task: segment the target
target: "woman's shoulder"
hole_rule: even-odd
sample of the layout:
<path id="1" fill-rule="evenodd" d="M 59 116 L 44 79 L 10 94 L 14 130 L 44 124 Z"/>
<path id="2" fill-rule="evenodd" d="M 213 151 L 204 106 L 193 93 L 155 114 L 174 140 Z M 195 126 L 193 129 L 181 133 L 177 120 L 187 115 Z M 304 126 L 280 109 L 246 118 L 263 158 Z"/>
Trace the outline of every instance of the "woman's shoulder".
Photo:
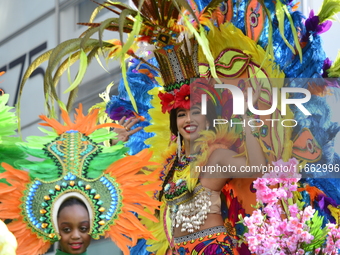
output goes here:
<path id="1" fill-rule="evenodd" d="M 230 149 L 224 148 L 217 148 L 219 149 L 215 149 L 210 155 L 208 161 L 208 165 L 214 165 L 216 164 L 225 165 L 227 164 L 236 165 L 240 164 L 240 160 L 242 164 L 244 160 L 241 158 L 236 155 L 240 155 L 238 153 Z"/>

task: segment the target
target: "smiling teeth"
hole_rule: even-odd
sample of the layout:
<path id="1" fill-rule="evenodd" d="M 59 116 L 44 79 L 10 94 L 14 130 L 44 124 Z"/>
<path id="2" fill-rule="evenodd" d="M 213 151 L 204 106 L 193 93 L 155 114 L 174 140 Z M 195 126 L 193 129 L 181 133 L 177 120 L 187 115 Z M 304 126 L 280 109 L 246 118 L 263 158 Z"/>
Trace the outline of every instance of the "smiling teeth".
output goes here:
<path id="1" fill-rule="evenodd" d="M 185 128 L 185 130 L 190 131 L 196 130 L 196 127 L 194 126 L 189 126 Z"/>

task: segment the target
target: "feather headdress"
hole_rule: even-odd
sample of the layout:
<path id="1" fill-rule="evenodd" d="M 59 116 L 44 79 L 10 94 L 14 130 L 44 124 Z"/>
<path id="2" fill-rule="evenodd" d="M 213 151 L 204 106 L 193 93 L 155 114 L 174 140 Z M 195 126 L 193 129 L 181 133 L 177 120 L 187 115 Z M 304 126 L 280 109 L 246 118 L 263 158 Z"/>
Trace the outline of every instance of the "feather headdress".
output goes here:
<path id="1" fill-rule="evenodd" d="M 111 147 L 104 147 L 98 144 L 111 137 L 102 127 L 121 127 L 113 123 L 96 125 L 98 109 L 87 115 L 82 115 L 82 108 L 80 104 L 73 123 L 64 109 L 62 115 L 65 125 L 55 120 L 44 116 L 39 116 L 45 121 L 42 125 L 53 128 L 54 132 L 43 130 L 47 135 L 43 137 L 27 137 L 28 143 L 21 143 L 24 150 L 30 155 L 44 160 L 35 162 L 27 160 L 16 160 L 16 167 L 29 170 L 29 172 L 17 169 L 6 163 L 1 163 L 6 171 L 0 174 L 0 178 L 4 178 L 10 185 L 0 183 L 0 218 L 13 220 L 8 224 L 9 230 L 15 235 L 18 241 L 18 247 L 17 254 L 22 255 L 44 254 L 52 243 L 60 238 L 57 226 L 56 216 L 60 205 L 67 197 L 77 197 L 85 203 L 89 212 L 91 225 L 89 233 L 94 239 L 101 236 L 110 237 L 125 254 L 129 254 L 128 246 L 132 246 L 136 244 L 138 238 L 153 238 L 151 233 L 143 226 L 132 212 L 135 212 L 157 222 L 152 213 L 160 204 L 148 196 L 147 192 L 157 190 L 159 183 L 151 181 L 156 179 L 155 174 L 147 175 L 137 174 L 143 167 L 156 164 L 150 161 L 151 154 L 146 151 L 142 151 L 136 155 L 125 157 L 126 148 L 121 144 Z M 143 209 L 147 209 L 148 213 Z"/>

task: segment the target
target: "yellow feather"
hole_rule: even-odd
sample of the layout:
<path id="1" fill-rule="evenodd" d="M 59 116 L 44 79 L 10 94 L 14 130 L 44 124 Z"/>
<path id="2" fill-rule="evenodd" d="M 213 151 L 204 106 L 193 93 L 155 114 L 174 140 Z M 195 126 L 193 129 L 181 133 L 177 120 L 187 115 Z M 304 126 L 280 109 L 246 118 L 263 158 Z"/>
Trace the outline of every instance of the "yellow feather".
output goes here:
<path id="1" fill-rule="evenodd" d="M 337 226 L 339 224 L 340 214 L 340 209 L 335 207 L 331 205 L 328 205 L 327 207 L 330 211 L 332 216 L 333 216 L 336 221 Z"/>

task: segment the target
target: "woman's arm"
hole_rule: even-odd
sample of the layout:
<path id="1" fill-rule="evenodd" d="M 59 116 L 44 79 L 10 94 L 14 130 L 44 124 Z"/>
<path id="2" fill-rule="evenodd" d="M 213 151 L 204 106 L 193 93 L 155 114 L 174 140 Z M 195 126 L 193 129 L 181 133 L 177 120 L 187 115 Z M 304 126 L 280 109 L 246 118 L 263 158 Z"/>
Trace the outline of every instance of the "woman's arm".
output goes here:
<path id="1" fill-rule="evenodd" d="M 234 157 L 238 154 L 233 151 L 228 149 L 224 149 L 220 148 L 215 150 L 210 156 L 208 161 L 206 165 L 200 168 L 200 181 L 203 186 L 216 191 L 220 191 L 226 183 L 226 182 L 232 178 L 236 178 L 245 177 L 245 173 L 240 172 L 241 166 L 246 165 L 246 157 Z"/>
<path id="2" fill-rule="evenodd" d="M 261 164 L 264 165 L 265 163 L 265 158 L 263 154 L 262 149 L 252 155 L 250 160 L 248 161 L 254 165 L 247 165 L 246 157 L 243 156 L 241 157 L 234 151 L 227 149 L 216 149 L 210 156 L 206 166 L 200 168 L 200 180 L 203 186 L 208 188 L 214 190 L 218 191 L 222 189 L 226 182 L 232 178 L 252 178 L 261 177 L 262 173 Z M 253 138 L 257 141 L 255 137 Z M 256 149 L 256 146 L 253 148 Z"/>

